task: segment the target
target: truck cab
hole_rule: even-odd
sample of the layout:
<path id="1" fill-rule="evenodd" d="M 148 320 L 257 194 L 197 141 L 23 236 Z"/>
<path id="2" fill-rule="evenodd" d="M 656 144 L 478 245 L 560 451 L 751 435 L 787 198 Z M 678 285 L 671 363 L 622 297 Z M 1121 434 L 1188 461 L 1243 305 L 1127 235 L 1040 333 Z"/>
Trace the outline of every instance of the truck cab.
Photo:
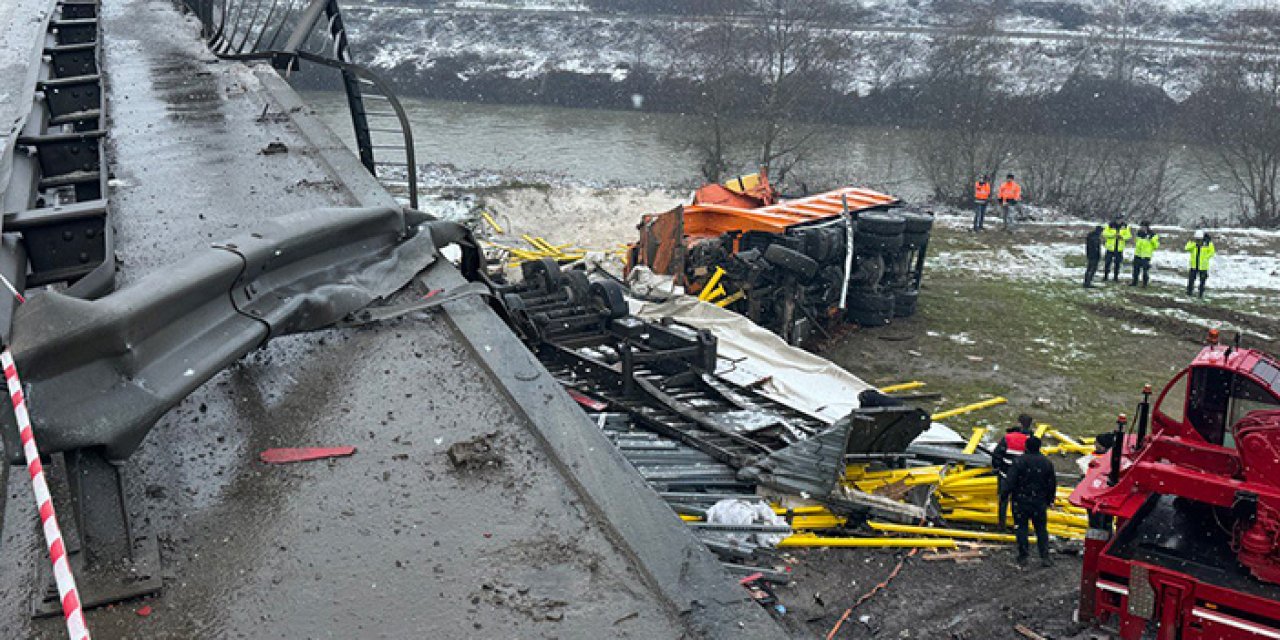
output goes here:
<path id="1" fill-rule="evenodd" d="M 1261 351 L 1217 344 L 1212 335 L 1210 344 L 1163 388 L 1153 405 L 1145 394 L 1132 429 L 1121 419 L 1108 449 L 1094 458 L 1070 500 L 1090 513 L 1087 535 L 1078 614 L 1081 620 L 1113 627 L 1123 640 L 1146 638 L 1169 640 L 1280 638 L 1280 361 Z"/>
<path id="2" fill-rule="evenodd" d="M 1280 408 L 1280 366 L 1274 359 L 1259 351 L 1211 346 L 1204 349 L 1191 364 L 1166 385 L 1155 405 L 1153 419 L 1153 432 L 1200 442 L 1209 445 L 1231 449 L 1237 448 L 1232 428 L 1252 412 Z"/>

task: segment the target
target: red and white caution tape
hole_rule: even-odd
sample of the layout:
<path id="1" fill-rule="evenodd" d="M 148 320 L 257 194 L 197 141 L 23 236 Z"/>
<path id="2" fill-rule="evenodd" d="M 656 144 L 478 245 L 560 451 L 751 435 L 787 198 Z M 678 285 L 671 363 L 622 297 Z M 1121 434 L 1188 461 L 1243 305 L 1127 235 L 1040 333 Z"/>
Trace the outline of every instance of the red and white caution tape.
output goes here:
<path id="1" fill-rule="evenodd" d="M 25 298 L 1 272 L 0 274 L 0 281 L 9 292 L 11 292 L 20 304 L 26 302 Z"/>
<path id="2" fill-rule="evenodd" d="M 72 640 L 89 640 L 90 636 L 84 619 L 78 592 L 69 562 L 32 429 L 20 381 L 14 360 L 9 349 L 5 347 L 0 356 L 17 424 L 35 499 L 37 504 L 69 635 Z"/>

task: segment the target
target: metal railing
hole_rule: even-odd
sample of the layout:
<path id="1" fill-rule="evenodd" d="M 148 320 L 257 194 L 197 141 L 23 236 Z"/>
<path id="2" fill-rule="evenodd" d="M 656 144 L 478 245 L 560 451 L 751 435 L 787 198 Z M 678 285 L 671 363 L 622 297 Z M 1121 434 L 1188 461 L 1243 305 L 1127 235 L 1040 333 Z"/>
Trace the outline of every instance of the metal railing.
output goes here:
<path id="1" fill-rule="evenodd" d="M 211 51 L 220 58 L 236 60 L 270 60 L 274 66 L 287 74 L 300 68 L 301 60 L 327 66 L 340 72 L 351 118 L 357 153 L 365 168 L 388 189 L 405 189 L 411 207 L 418 207 L 417 169 L 411 127 L 402 105 L 387 82 L 371 70 L 352 61 L 346 29 L 337 0 L 181 0 L 202 22 L 202 32 Z"/>
<path id="2" fill-rule="evenodd" d="M 6 184 L 0 184 L 4 203 L 3 232 L 21 234 L 21 243 L 4 242 L 1 270 L 16 289 L 65 283 L 69 295 L 91 299 L 105 294 L 114 287 L 115 264 L 112 231 L 108 219 L 108 170 L 105 147 L 105 100 L 99 67 L 101 52 L 96 2 L 92 0 L 66 0 L 59 2 L 49 25 L 43 52 L 49 58 L 36 75 L 35 100 L 15 143 L 31 152 L 11 156 L 13 170 Z M 8 336 L 13 300 L 5 294 L 0 301 L 0 336 Z"/>

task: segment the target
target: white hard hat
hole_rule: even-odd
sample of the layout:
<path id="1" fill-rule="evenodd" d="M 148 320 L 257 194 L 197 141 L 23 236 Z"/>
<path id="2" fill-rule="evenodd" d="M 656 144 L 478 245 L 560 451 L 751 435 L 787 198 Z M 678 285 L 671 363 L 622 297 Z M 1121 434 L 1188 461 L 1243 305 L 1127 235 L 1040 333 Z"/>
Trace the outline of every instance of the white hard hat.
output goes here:
<path id="1" fill-rule="evenodd" d="M 1206 233 L 1202 230 L 1197 230 L 1194 234 L 1195 241 L 1196 240 L 1203 240 Z"/>

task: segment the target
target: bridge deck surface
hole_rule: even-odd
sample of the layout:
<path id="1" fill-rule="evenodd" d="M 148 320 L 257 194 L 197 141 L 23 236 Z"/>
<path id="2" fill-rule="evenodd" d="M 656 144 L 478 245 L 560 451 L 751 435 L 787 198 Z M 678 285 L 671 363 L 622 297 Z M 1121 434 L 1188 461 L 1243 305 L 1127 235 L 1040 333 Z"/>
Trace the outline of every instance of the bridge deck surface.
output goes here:
<path id="1" fill-rule="evenodd" d="M 587 422 L 545 391 L 536 409 L 527 406 L 530 391 L 511 390 L 461 318 L 444 317 L 360 330 L 332 330 L 280 339 L 212 379 L 162 420 L 123 469 L 136 522 L 160 537 L 165 587 L 156 599 L 88 612 L 88 621 L 97 638 L 680 637 L 689 630 L 669 598 L 673 592 L 718 609 L 709 629 L 776 630 L 658 502 L 597 435 L 568 461 L 553 444 Z M 121 283 L 126 285 L 207 245 L 245 231 L 254 220 L 311 207 L 368 204 L 387 195 L 351 185 L 327 158 L 347 153 L 334 136 L 318 137 L 296 121 L 304 115 L 272 70 L 214 59 L 198 40 L 197 26 L 163 0 L 107 0 L 102 8 L 114 217 Z M 6 637 L 63 637 L 58 619 L 30 620 L 28 613 L 40 563 L 47 563 L 23 469 L 10 473 L 0 557 L 0 625 Z M 271 447 L 355 445 L 355 456 L 333 461 L 269 467 L 256 461 L 260 451 Z M 503 459 L 497 467 L 461 472 L 444 455 L 452 443 L 490 434 Z M 560 417 L 558 435 L 535 423 L 538 412 Z M 511 350 L 511 337 L 493 333 L 493 349 Z M 699 581 L 676 589 L 662 572 Z M 284 144 L 287 153 L 262 153 L 272 141 Z M 684 558 L 683 563 L 652 562 L 664 555 Z M 134 613 L 144 603 L 154 610 L 147 618 Z M 618 521 L 631 508 L 638 522 Z"/>

